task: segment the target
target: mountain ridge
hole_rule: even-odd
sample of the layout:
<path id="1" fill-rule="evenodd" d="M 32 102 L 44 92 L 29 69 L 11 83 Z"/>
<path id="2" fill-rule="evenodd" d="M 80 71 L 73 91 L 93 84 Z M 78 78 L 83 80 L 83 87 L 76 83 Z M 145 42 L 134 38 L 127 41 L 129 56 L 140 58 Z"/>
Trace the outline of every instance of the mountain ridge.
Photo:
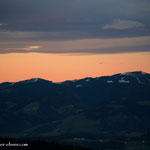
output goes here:
<path id="1" fill-rule="evenodd" d="M 94 78 L 86 78 L 78 80 L 68 81 L 57 83 L 37 78 L 18 82 L 12 85 L 12 83 L 6 83 L 0 84 L 0 135 L 18 136 L 25 137 L 55 137 L 59 136 L 84 137 L 95 137 L 103 135 L 118 134 L 122 134 L 122 132 L 129 134 L 136 132 L 142 134 L 150 130 L 150 122 L 149 118 L 150 112 L 150 74 L 137 71 L 135 72 L 130 72 L 121 74 L 117 74 L 110 76 L 106 76 Z"/>
<path id="2" fill-rule="evenodd" d="M 118 73 L 111 75 L 102 76 L 96 77 L 87 77 L 79 79 L 67 80 L 59 82 L 54 82 L 50 80 L 48 80 L 41 78 L 32 78 L 24 80 L 22 80 L 15 82 L 1 82 L 0 85 L 3 84 L 7 84 L 5 83 L 13 85 L 16 83 L 20 83 L 27 82 L 25 83 L 34 82 L 32 83 L 39 81 L 47 81 L 51 83 L 61 84 L 67 82 L 74 82 L 79 81 L 84 79 L 88 79 L 86 80 L 91 79 L 96 79 L 106 77 L 110 77 L 118 75 L 127 76 L 134 76 L 135 78 L 135 75 L 141 75 L 139 76 L 144 75 L 150 75 L 150 73 L 148 73 L 141 71 L 132 71 L 130 72 Z"/>

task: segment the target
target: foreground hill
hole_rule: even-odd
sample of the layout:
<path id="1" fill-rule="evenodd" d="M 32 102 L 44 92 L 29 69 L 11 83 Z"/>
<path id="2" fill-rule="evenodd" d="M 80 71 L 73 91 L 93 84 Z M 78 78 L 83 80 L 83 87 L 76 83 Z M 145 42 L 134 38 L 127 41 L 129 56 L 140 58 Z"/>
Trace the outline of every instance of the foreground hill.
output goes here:
<path id="1" fill-rule="evenodd" d="M 80 137 L 84 138 L 74 140 L 83 140 L 86 138 L 94 138 L 109 135 L 140 136 L 150 131 L 150 74 L 139 71 L 137 72 L 132 72 L 95 78 L 85 78 L 80 80 L 68 81 L 57 83 L 37 78 L 14 83 L 6 82 L 0 84 L 0 136 L 23 137 L 65 137 L 71 137 L 73 138 Z"/>

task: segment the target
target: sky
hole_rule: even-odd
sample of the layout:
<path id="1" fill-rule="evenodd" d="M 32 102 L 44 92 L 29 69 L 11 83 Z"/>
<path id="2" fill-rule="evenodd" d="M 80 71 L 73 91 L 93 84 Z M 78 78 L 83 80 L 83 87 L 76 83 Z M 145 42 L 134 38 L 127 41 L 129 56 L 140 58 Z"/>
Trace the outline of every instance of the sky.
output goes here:
<path id="1" fill-rule="evenodd" d="M 111 75 L 116 73 L 141 70 L 150 73 L 150 18 L 150 0 L 68 0 L 0 0 L 0 75 L 0 82 L 4 82 L 6 81 L 13 82 L 33 78 L 42 78 L 56 82 L 60 82 L 66 80 L 78 79 L 88 77 L 96 77 L 106 75 Z"/>

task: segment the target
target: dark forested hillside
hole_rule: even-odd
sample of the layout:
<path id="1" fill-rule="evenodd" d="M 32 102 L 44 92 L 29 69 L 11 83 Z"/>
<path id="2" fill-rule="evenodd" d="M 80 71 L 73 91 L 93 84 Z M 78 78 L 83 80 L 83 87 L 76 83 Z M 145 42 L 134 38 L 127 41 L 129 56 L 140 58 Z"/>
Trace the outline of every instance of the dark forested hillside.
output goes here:
<path id="1" fill-rule="evenodd" d="M 53 82 L 41 79 L 31 79 L 14 83 L 6 82 L 0 84 L 0 136 L 21 137 L 37 137 L 46 138 L 48 137 L 53 138 L 62 137 L 74 139 L 74 141 L 85 141 L 86 139 L 97 138 L 115 135 L 115 136 L 134 137 L 141 137 L 150 131 L 150 74 L 138 71 L 140 72 L 132 72 L 96 78 L 86 78 L 78 80 L 61 82 L 62 83 L 53 83 Z"/>

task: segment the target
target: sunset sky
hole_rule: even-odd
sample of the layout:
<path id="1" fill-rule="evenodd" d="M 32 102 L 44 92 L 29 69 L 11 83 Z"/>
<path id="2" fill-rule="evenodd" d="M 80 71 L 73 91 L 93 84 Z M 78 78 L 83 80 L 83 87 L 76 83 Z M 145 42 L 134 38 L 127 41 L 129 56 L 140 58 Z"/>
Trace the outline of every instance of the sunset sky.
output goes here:
<path id="1" fill-rule="evenodd" d="M 60 82 L 66 80 L 78 79 L 88 77 L 96 77 L 106 75 L 111 75 L 116 73 L 141 70 L 142 71 L 150 73 L 150 0 L 1 0 L 0 3 L 0 82 L 4 82 L 6 81 L 13 82 L 33 78 L 42 78 L 56 82 Z"/>

